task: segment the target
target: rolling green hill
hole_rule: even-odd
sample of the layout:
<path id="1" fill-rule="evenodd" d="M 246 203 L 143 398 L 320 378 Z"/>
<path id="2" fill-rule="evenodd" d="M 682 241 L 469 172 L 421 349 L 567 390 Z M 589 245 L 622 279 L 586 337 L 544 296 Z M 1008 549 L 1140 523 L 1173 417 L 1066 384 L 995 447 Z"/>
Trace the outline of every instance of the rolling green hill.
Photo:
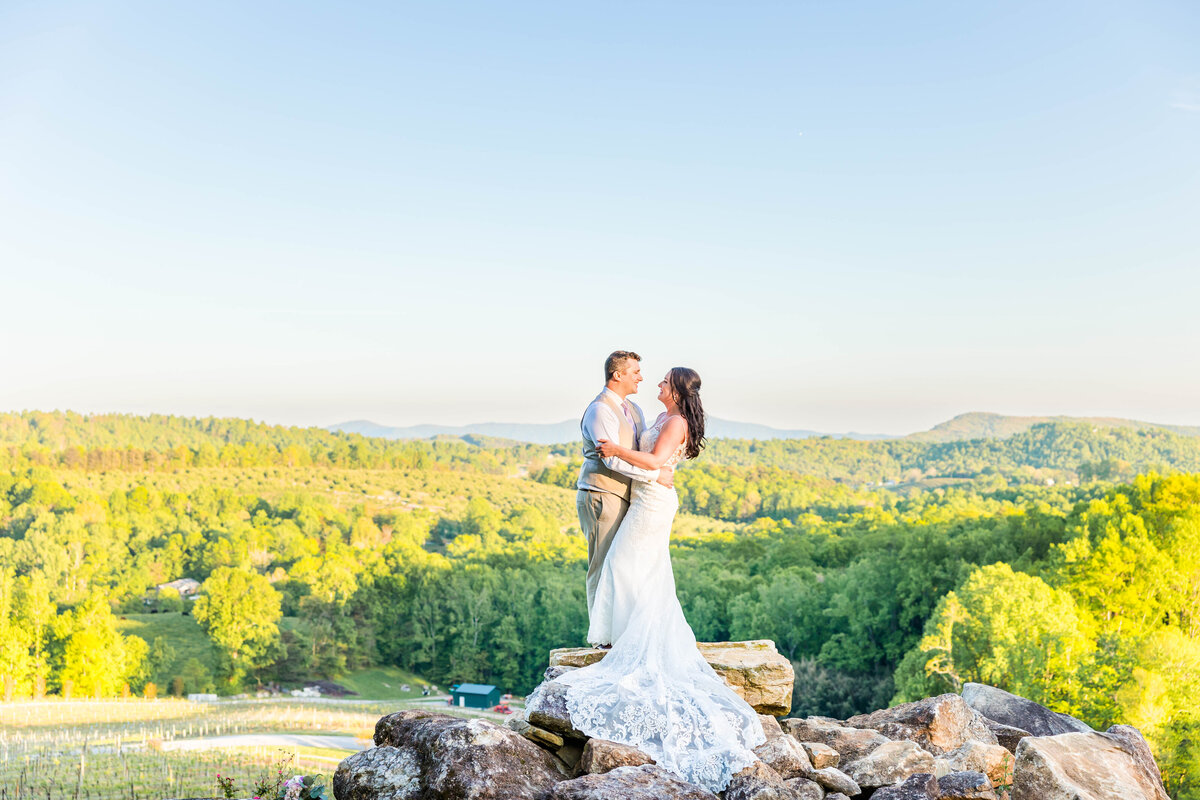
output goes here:
<path id="1" fill-rule="evenodd" d="M 937 442 L 978 439 L 1004 438 L 1027 431 L 1034 425 L 1052 423 L 1084 424 L 1099 428 L 1126 428 L 1138 430 L 1156 428 L 1187 436 L 1200 436 L 1200 427 L 1194 427 L 1153 423 L 1121 418 L 1054 416 L 1015 416 L 984 412 L 970 412 L 961 414 L 926 431 L 910 434 L 902 438 L 910 441 Z"/>
<path id="2" fill-rule="evenodd" d="M 130 613 L 122 615 L 117 624 L 118 630 L 123 634 L 131 634 L 143 639 L 151 647 L 158 640 L 170 647 L 172 657 L 154 667 L 149 677 L 164 695 L 169 689 L 172 678 L 182 675 L 185 666 L 190 659 L 196 659 L 212 674 L 215 670 L 215 653 L 209 639 L 194 618 L 180 613 Z"/>

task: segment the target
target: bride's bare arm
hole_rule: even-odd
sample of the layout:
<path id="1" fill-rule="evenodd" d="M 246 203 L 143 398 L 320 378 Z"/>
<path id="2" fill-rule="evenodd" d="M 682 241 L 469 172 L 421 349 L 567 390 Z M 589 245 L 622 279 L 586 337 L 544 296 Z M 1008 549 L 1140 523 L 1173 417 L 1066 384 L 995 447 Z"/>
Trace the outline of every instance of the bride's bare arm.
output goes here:
<path id="1" fill-rule="evenodd" d="M 656 469 L 661 467 L 685 439 L 687 432 L 686 421 L 680 416 L 673 416 L 666 421 L 651 453 L 623 447 L 607 440 L 597 440 L 597 446 L 604 457 L 615 456 L 635 466 L 645 469 Z"/>

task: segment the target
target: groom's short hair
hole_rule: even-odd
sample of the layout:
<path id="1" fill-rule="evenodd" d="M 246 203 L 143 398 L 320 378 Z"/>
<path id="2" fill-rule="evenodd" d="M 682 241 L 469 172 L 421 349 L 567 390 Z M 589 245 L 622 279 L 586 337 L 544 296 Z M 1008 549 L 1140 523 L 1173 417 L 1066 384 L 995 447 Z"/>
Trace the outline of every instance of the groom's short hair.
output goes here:
<path id="1" fill-rule="evenodd" d="M 619 350 L 610 354 L 607 358 L 605 364 L 605 382 L 613 378 L 616 373 L 624 369 L 627 361 L 631 360 L 642 361 L 641 356 L 634 352 Z"/>

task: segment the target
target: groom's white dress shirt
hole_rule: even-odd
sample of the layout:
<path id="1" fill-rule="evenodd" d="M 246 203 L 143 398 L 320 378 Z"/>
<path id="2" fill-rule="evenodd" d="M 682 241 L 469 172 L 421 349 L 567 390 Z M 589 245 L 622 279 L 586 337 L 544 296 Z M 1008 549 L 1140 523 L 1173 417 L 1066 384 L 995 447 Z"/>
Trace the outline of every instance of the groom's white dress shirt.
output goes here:
<path id="1" fill-rule="evenodd" d="M 637 481 L 651 483 L 657 481 L 661 470 L 649 470 L 638 468 L 615 456 L 603 458 L 594 444 L 600 439 L 620 443 L 620 424 L 615 411 L 606 403 L 594 402 L 588 407 L 581 424 L 584 435 L 584 457 L 599 460 L 604 466 L 613 471 Z M 604 393 L 610 396 L 624 411 L 631 427 L 638 433 L 638 425 L 624 400 L 609 388 L 605 387 Z M 588 490 L 595 488 L 580 481 L 577 488 Z"/>

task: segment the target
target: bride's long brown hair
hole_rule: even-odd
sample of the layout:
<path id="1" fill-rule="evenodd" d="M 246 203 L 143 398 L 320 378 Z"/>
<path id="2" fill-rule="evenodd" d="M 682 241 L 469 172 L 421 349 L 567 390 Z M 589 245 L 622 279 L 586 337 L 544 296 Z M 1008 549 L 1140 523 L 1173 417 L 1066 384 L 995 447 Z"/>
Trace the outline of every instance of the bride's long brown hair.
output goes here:
<path id="1" fill-rule="evenodd" d="M 674 367 L 669 370 L 667 379 L 680 411 L 688 426 L 688 435 L 685 453 L 687 458 L 694 459 L 699 455 L 705 444 L 705 431 L 706 417 L 699 394 L 701 379 L 694 370 L 684 367 Z"/>

